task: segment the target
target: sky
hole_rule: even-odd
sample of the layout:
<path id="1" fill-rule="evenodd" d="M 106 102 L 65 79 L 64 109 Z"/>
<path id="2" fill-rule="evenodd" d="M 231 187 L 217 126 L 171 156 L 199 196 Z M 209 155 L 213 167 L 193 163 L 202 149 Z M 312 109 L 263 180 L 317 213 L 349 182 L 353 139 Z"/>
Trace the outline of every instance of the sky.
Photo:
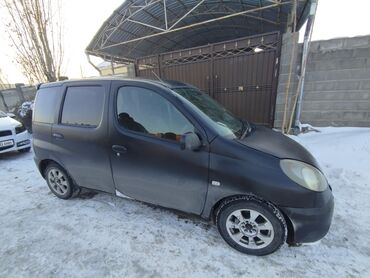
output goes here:
<path id="1" fill-rule="evenodd" d="M 97 71 L 88 63 L 84 53 L 85 49 L 95 34 L 104 22 L 124 0 L 107 0 L 103 1 L 93 0 L 63 0 L 63 14 L 65 29 L 65 53 L 64 74 L 70 78 L 78 78 L 97 75 Z M 313 40 L 322 40 L 340 37 L 350 37 L 370 34 L 370 0 L 319 0 L 319 2 L 313 34 Z M 10 45 L 8 37 L 5 33 L 4 10 L 0 8 L 0 66 L 10 83 L 26 82 L 25 78 L 21 73 L 19 67 L 13 62 L 14 58 L 14 52 Z"/>

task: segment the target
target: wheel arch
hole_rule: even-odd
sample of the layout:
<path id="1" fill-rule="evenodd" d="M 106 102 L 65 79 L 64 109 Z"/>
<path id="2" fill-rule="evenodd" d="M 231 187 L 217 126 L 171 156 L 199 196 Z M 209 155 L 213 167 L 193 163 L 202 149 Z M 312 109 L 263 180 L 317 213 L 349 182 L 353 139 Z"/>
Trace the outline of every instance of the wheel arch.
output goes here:
<path id="1" fill-rule="evenodd" d="M 45 180 L 45 171 L 47 167 L 50 163 L 55 163 L 59 165 L 61 165 L 55 161 L 51 159 L 45 159 L 40 161 L 38 166 L 40 173 Z"/>
<path id="2" fill-rule="evenodd" d="M 74 184 L 76 184 L 74 179 L 73 178 L 70 174 L 68 170 L 60 163 L 52 159 L 44 159 L 39 162 L 39 170 L 43 178 L 45 179 L 45 171 L 48 165 L 52 163 L 56 164 L 62 168 L 72 180 Z"/>
<path id="3" fill-rule="evenodd" d="M 289 243 L 293 242 L 294 236 L 294 228 L 292 223 L 288 216 L 276 205 L 275 204 L 251 193 L 247 193 L 249 194 L 236 194 L 224 197 L 219 200 L 212 206 L 209 217 L 213 224 L 217 223 L 216 222 L 217 213 L 221 206 L 224 202 L 230 201 L 233 199 L 238 200 L 236 199 L 241 199 L 246 197 L 250 197 L 252 199 L 269 204 L 279 210 L 279 211 L 284 218 L 287 228 L 287 233 L 286 242 Z"/>

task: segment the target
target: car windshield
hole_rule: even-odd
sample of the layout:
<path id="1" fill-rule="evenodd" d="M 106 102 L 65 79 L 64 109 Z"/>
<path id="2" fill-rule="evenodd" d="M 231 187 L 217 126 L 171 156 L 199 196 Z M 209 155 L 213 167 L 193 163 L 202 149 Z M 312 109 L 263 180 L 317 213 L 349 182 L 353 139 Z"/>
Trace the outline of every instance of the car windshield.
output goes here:
<path id="1" fill-rule="evenodd" d="M 179 88 L 174 88 L 173 90 L 188 101 L 195 106 L 209 118 L 216 128 L 220 135 L 232 135 L 236 137 L 242 137 L 246 126 L 243 121 L 239 119 L 206 94 L 201 92 L 195 88 L 189 87 L 183 87 Z"/>
<path id="2" fill-rule="evenodd" d="M 0 111 L 0 118 L 8 117 L 7 116 L 7 114 L 2 111 Z"/>

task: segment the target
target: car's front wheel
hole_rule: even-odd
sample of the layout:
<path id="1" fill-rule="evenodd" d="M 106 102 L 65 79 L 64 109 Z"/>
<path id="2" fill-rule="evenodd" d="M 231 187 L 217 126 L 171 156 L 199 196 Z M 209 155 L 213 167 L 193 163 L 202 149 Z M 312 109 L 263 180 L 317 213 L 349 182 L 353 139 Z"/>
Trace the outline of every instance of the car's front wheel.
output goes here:
<path id="1" fill-rule="evenodd" d="M 72 197 L 74 190 L 73 181 L 62 167 L 55 163 L 51 163 L 46 167 L 45 172 L 45 178 L 50 189 L 58 198 L 64 199 L 68 199 Z"/>
<path id="2" fill-rule="evenodd" d="M 269 254 L 277 250 L 285 242 L 287 234 L 287 228 L 285 220 L 282 214 L 277 208 L 270 204 L 262 201 L 252 196 L 241 196 L 225 200 L 220 206 L 216 215 L 216 224 L 221 235 L 229 245 L 239 251 L 247 254 L 260 256 Z"/>

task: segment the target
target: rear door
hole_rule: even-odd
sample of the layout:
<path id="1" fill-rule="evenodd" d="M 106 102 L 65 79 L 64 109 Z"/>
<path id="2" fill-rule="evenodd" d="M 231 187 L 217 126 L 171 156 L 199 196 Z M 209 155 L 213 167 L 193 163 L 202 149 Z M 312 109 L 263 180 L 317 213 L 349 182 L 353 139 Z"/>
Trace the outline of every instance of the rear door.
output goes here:
<path id="1" fill-rule="evenodd" d="M 57 113 L 56 108 L 60 106 L 61 100 L 62 102 L 63 93 L 60 86 L 52 86 L 48 87 L 41 87 L 37 92 L 34 109 L 32 126 L 33 132 L 32 136 L 33 148 L 35 153 L 35 157 L 39 160 L 48 159 L 52 159 L 55 148 L 51 143 L 51 135 L 52 125 L 56 122 L 57 118 Z"/>
<path id="2" fill-rule="evenodd" d="M 111 112 L 112 118 L 110 135 L 112 148 L 111 157 L 113 175 L 116 187 L 119 192 L 132 198 L 162 206 L 198 214 L 202 211 L 207 191 L 209 154 L 207 146 L 198 151 L 181 150 L 179 141 L 182 134 L 190 131 L 199 133 L 206 144 L 206 138 L 204 133 L 194 120 L 168 97 L 168 92 L 152 86 L 115 80 L 112 84 L 113 97 L 111 103 L 113 108 Z"/>
<path id="3" fill-rule="evenodd" d="M 57 123 L 52 126 L 52 137 L 51 141 L 54 146 L 54 154 L 56 158 L 67 170 L 78 185 L 80 186 L 99 190 L 114 193 L 115 191 L 111 173 L 109 157 L 110 149 L 108 135 L 108 110 L 110 81 L 100 81 L 92 82 L 83 81 L 79 82 L 67 83 L 62 87 L 64 94 L 58 117 Z"/>

